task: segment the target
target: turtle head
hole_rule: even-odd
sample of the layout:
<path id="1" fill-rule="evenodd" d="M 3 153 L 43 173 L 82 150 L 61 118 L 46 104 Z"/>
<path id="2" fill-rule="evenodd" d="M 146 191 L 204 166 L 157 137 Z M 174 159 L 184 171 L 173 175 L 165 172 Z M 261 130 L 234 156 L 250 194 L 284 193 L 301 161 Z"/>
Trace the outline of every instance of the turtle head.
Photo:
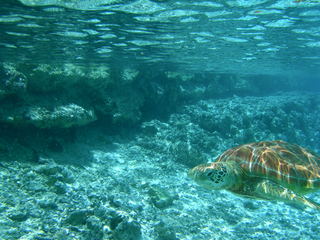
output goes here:
<path id="1" fill-rule="evenodd" d="M 237 179 L 236 172 L 233 166 L 234 164 L 227 162 L 213 162 L 215 163 L 203 164 L 199 165 L 189 170 L 188 175 L 190 177 L 198 184 L 203 187 L 207 189 L 213 190 L 228 189 L 232 187 L 236 184 Z"/>

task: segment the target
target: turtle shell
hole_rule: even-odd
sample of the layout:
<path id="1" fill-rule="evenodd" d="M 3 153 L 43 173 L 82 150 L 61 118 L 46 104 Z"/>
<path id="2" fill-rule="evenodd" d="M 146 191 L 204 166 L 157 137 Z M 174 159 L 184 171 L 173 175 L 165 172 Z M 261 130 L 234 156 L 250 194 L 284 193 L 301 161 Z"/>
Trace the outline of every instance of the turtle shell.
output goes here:
<path id="1" fill-rule="evenodd" d="M 303 193 L 306 193 L 314 191 L 320 188 L 320 157 L 315 153 L 299 146 L 282 141 L 264 141 L 241 145 L 226 151 L 216 159 L 216 162 L 236 161 L 240 165 L 244 173 L 244 177 L 251 178 L 262 178 L 271 180 L 289 188 L 289 189 Z"/>

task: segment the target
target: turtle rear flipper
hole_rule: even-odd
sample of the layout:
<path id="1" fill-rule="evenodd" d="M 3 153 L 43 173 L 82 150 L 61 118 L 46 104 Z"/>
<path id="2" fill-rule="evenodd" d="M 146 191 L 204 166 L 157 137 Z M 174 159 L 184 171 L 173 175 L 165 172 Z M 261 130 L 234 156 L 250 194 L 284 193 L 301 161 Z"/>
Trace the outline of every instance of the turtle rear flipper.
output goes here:
<path id="1" fill-rule="evenodd" d="M 273 182 L 268 180 L 266 180 L 259 182 L 256 186 L 254 192 L 256 196 L 267 200 L 275 200 L 282 201 L 287 203 L 291 203 L 296 205 L 305 206 L 315 209 L 320 210 L 320 204 L 317 203 L 297 194 L 291 190 Z"/>

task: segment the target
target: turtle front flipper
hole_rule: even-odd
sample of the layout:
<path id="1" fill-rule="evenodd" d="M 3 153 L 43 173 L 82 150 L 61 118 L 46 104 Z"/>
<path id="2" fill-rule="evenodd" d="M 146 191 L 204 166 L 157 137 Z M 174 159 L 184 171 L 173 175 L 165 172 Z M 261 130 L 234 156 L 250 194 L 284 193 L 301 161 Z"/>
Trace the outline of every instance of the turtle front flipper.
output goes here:
<path id="1" fill-rule="evenodd" d="M 298 195 L 294 192 L 291 190 L 273 182 L 268 180 L 263 180 L 265 181 L 258 182 L 254 190 L 255 195 L 256 197 L 268 200 L 276 200 L 300 205 L 309 207 L 311 208 L 320 210 L 320 205 L 302 196 Z"/>

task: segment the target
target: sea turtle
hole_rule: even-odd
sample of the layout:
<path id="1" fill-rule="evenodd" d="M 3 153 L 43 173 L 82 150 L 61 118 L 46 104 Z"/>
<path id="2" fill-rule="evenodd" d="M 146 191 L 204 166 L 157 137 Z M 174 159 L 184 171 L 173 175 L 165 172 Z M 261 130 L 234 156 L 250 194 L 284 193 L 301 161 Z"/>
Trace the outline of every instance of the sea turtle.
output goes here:
<path id="1" fill-rule="evenodd" d="M 299 146 L 282 141 L 264 141 L 241 145 L 230 149 L 221 154 L 214 162 L 206 164 L 202 164 L 190 169 L 188 175 L 200 185 L 211 190 L 220 190 L 224 189 L 236 194 L 247 197 L 266 200 L 275 200 L 306 206 L 320 210 L 320 204 L 314 202 L 302 196 L 320 189 L 320 157 L 315 153 Z"/>

